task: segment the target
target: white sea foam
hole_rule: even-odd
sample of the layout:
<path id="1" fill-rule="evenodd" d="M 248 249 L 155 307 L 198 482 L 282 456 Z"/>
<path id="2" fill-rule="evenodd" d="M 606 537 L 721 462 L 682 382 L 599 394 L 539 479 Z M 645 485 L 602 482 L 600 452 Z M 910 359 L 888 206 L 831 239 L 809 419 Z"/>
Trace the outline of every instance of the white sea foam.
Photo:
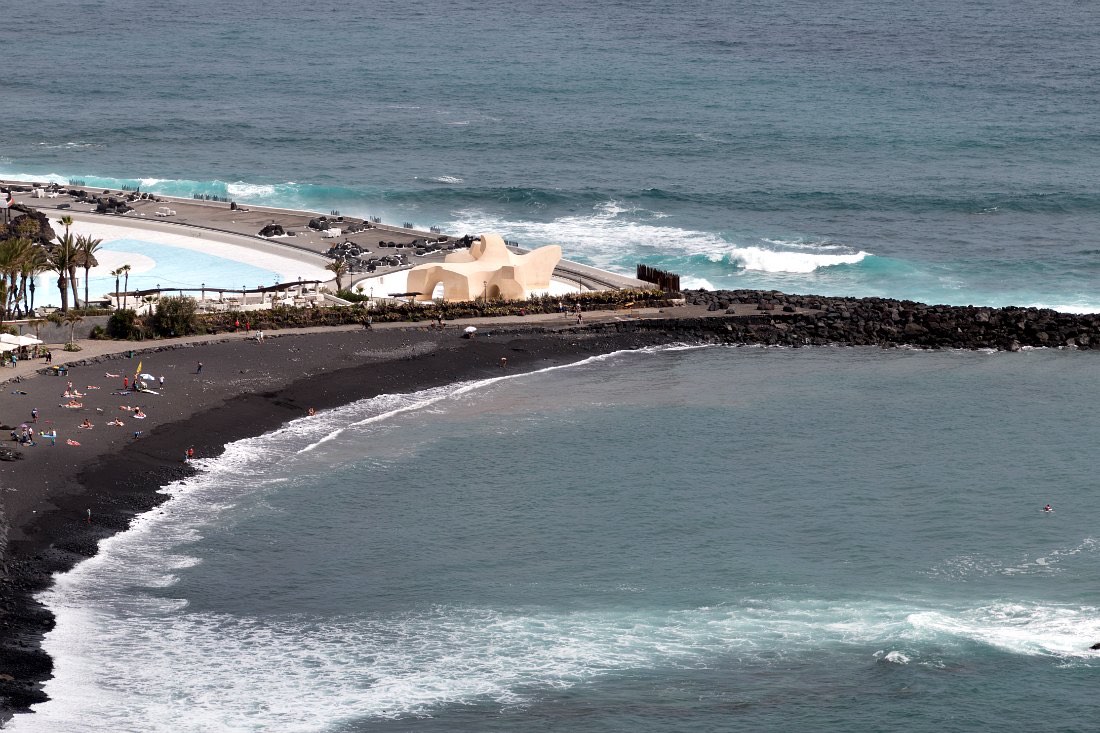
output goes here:
<path id="1" fill-rule="evenodd" d="M 1050 304 L 1043 302 L 1035 302 L 1026 304 L 1021 307 L 1032 307 L 1042 309 L 1048 309 L 1064 313 L 1077 314 L 1087 314 L 1100 313 L 1100 304 L 1083 301 L 1068 303 L 1058 303 Z"/>
<path id="2" fill-rule="evenodd" d="M 808 274 L 822 267 L 858 263 L 870 254 L 840 244 L 768 239 L 761 241 L 770 246 L 737 246 L 715 233 L 684 229 L 648 223 L 665 217 L 660 213 L 610 200 L 596 205 L 590 214 L 557 218 L 550 222 L 506 220 L 477 211 L 458 212 L 458 218 L 444 225 L 447 230 L 472 232 L 498 231 L 525 244 L 534 245 L 557 243 L 564 245 L 568 252 L 582 255 L 595 264 L 610 269 L 621 268 L 620 261 L 626 253 L 651 254 L 668 257 L 706 257 L 714 262 L 727 261 L 746 270 L 773 273 Z"/>
<path id="3" fill-rule="evenodd" d="M 257 198 L 271 196 L 276 193 L 276 187 L 272 185 L 258 184 L 253 184 L 242 181 L 232 182 L 226 186 L 229 196 L 239 198 Z"/>
<path id="4" fill-rule="evenodd" d="M 748 247 L 733 248 L 728 255 L 731 262 L 747 270 L 770 273 L 808 274 L 820 268 L 861 262 L 869 253 L 863 251 L 847 254 L 819 253 L 809 253 L 802 251 L 781 251 L 752 246 Z"/>
<path id="5" fill-rule="evenodd" d="M 549 222 L 505 219 L 474 210 L 456 212 L 456 218 L 442 226 L 447 231 L 470 232 L 497 231 L 528 246 L 560 243 L 570 255 L 581 255 L 597 266 L 622 270 L 619 261 L 628 253 L 637 252 L 671 256 L 686 256 L 707 255 L 728 250 L 730 244 L 714 233 L 656 225 L 639 220 L 660 218 L 654 213 L 634 207 L 627 207 L 616 201 L 605 201 L 595 206 L 590 214 L 561 217 Z"/>
<path id="6" fill-rule="evenodd" d="M 18 721 L 15 730 L 316 730 L 366 718 L 396 718 L 432 715 L 446 705 L 490 701 L 505 708 L 535 701 L 543 691 L 564 689 L 619 672 L 728 664 L 769 666 L 828 648 L 835 652 L 900 665 L 943 666 L 940 648 L 954 641 L 985 644 L 1012 653 L 1086 660 L 1081 641 L 1100 634 L 1100 619 L 1095 608 L 1000 604 L 957 610 L 907 610 L 904 604 L 797 602 L 759 599 L 736 606 L 677 610 L 587 611 L 569 613 L 509 612 L 483 608 L 437 607 L 426 611 L 348 616 L 318 621 L 303 617 L 240 617 L 177 610 L 121 616 L 73 607 L 52 637 L 66 644 L 66 658 L 50 688 L 66 684 L 64 697 L 37 707 L 37 714 Z"/>
<path id="7" fill-rule="evenodd" d="M 715 288 L 713 284 L 704 278 L 686 276 L 681 278 L 681 287 L 685 289 L 693 289 L 714 290 Z"/>
<path id="8" fill-rule="evenodd" d="M 68 185 L 68 178 L 57 174 L 33 174 L 18 172 L 14 172 L 0 171 L 0 179 L 23 182 L 52 183 L 56 183 L 62 185 Z"/>
<path id="9" fill-rule="evenodd" d="M 464 182 L 464 179 L 460 177 L 447 175 L 443 175 L 428 179 L 432 182 L 443 184 L 460 184 Z"/>
<path id="10" fill-rule="evenodd" d="M 1033 656 L 1048 656 L 1066 660 L 1093 660 L 1096 655 L 1087 648 L 1092 641 L 1100 637 L 1100 609 L 1088 606 L 1061 606 L 1030 603 L 999 603 L 955 612 L 939 611 L 925 611 L 911 614 L 907 620 L 916 634 L 935 638 L 952 639 L 987 645 L 1009 653 Z"/>

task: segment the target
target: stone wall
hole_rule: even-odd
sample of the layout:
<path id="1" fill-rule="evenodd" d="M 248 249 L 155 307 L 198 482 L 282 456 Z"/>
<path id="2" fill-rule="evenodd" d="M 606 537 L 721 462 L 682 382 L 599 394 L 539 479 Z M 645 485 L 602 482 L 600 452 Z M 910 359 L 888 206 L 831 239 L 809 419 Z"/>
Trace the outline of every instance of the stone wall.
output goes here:
<path id="1" fill-rule="evenodd" d="M 846 345 L 911 346 L 925 348 L 988 349 L 1014 351 L 1024 347 L 1065 347 L 1081 349 L 1100 348 L 1100 314 L 1074 315 L 1046 309 L 1009 307 L 1001 308 L 946 306 L 878 298 L 835 298 L 789 295 L 773 291 L 684 291 L 688 305 L 705 305 L 709 311 L 727 312 L 725 316 L 664 321 L 653 320 L 625 321 L 593 326 L 584 330 L 644 331 L 653 330 L 676 333 L 685 341 L 796 346 L 839 344 Z M 756 305 L 752 315 L 734 315 L 727 310 L 737 303 Z"/>

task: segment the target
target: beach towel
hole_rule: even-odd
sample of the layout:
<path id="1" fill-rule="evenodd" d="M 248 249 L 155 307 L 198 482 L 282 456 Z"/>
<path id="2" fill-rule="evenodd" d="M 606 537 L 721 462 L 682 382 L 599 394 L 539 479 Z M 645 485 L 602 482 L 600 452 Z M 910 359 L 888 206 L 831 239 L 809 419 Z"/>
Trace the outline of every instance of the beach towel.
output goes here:
<path id="1" fill-rule="evenodd" d="M 80 446 L 80 443 L 71 439 L 67 439 L 65 444 L 72 446 Z"/>

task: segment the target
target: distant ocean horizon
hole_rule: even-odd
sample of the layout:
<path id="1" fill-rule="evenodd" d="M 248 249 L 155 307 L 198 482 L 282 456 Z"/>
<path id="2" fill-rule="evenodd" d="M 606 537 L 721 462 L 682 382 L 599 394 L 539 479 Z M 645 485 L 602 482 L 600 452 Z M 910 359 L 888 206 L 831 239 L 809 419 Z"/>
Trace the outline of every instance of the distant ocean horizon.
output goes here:
<path id="1" fill-rule="evenodd" d="M 675 6 L 646 2 L 594 7 L 572 0 L 549 7 L 519 9 L 505 2 L 405 6 L 398 2 L 295 4 L 290 2 L 190 3 L 187 13 L 160 7 L 103 22 L 103 1 L 61 0 L 46 7 L 12 7 L 0 41 L 48 61 L 8 78 L 9 107 L 0 144 L 0 177 L 134 187 L 170 195 L 214 194 L 247 203 L 367 216 L 462 234 L 493 230 L 529 246 L 558 242 L 572 259 L 629 274 L 639 262 L 679 272 L 688 288 L 761 288 L 826 295 L 891 297 L 932 303 L 1036 306 L 1076 312 L 1100 311 L 1100 141 L 1094 122 L 1100 105 L 1097 10 L 1088 4 L 936 3 L 918 10 L 903 2 L 771 3 L 706 1 Z"/>

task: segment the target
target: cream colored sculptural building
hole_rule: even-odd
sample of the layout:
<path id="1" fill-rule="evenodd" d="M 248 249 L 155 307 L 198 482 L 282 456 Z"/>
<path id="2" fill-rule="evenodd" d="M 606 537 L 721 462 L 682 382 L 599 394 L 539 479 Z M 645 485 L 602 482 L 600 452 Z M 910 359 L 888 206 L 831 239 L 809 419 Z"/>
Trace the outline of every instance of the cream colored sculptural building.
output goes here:
<path id="1" fill-rule="evenodd" d="M 552 275 L 562 256 L 561 246 L 549 245 L 521 255 L 510 252 L 499 234 L 485 232 L 468 250 L 448 254 L 443 263 L 417 266 L 408 272 L 407 293 L 419 293 L 414 297 L 418 301 L 431 301 L 438 285 L 443 285 L 443 299 L 449 301 L 468 301 L 483 297 L 491 299 L 526 299 L 535 291 L 549 289 Z"/>

